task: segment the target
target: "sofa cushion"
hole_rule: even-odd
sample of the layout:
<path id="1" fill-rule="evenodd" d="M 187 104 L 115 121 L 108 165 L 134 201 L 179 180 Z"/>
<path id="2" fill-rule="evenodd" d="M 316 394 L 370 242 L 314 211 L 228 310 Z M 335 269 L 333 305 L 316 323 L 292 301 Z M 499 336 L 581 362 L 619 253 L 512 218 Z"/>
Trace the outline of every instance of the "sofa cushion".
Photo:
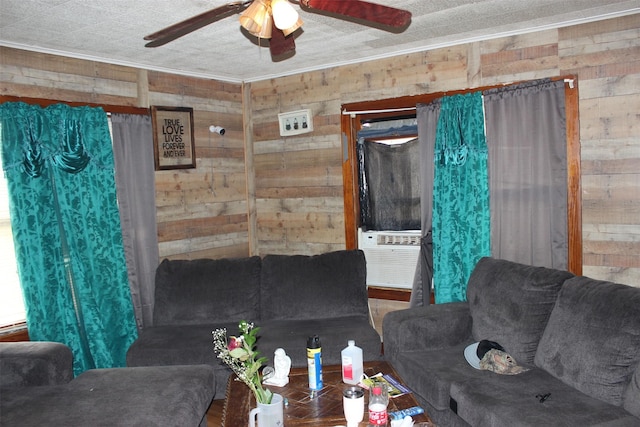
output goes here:
<path id="1" fill-rule="evenodd" d="M 480 376 L 484 371 L 476 370 L 468 364 L 464 357 L 464 349 L 467 344 L 460 344 L 452 347 L 428 350 L 403 351 L 398 353 L 393 364 L 394 368 L 407 386 L 413 390 L 413 392 L 439 410 L 448 409 L 450 404 L 450 389 L 453 382 L 462 381 Z"/>
<path id="2" fill-rule="evenodd" d="M 238 321 L 244 319 L 250 321 L 258 318 L 260 301 L 260 278 L 261 258 L 255 257 L 228 259 L 165 260 L 157 267 L 155 285 L 154 326 L 171 325 L 190 325 L 223 323 L 231 319 Z"/>
<path id="3" fill-rule="evenodd" d="M 536 365 L 544 369 L 567 384 L 593 397 L 618 406 L 623 405 L 623 394 L 638 364 L 640 357 L 640 288 L 591 279 L 586 277 L 576 277 L 566 282 L 560 293 L 538 348 L 535 359 Z"/>
<path id="4" fill-rule="evenodd" d="M 629 420 L 629 414 L 621 408 L 586 395 L 553 377 L 542 369 L 534 368 L 529 371 L 516 375 L 501 375 L 481 370 L 482 376 L 467 379 L 452 384 L 451 396 L 457 403 L 457 414 L 472 426 L 591 426 L 601 423 L 612 422 L 616 420 Z M 536 396 L 549 394 L 548 398 L 543 402 Z"/>
<path id="5" fill-rule="evenodd" d="M 73 354 L 69 347 L 61 343 L 53 342 L 30 341 L 26 342 L 0 342 L 0 390 L 9 387 L 21 387 L 54 385 L 67 383 L 73 379 Z"/>
<path id="6" fill-rule="evenodd" d="M 368 316 L 368 299 L 366 285 L 366 264 L 364 253 L 359 250 L 343 250 L 313 256 L 295 255 L 268 255 L 263 258 L 261 282 L 261 319 L 266 320 L 296 320 L 330 318 L 336 318 L 350 316 Z"/>
<path id="7" fill-rule="evenodd" d="M 205 364 L 222 366 L 222 362 L 216 357 L 213 346 L 212 331 L 217 328 L 226 327 L 229 335 L 237 335 L 237 322 L 229 322 L 215 325 L 164 326 L 150 327 L 140 331 L 138 339 L 129 347 L 126 357 L 127 366 L 131 367 L 142 366 L 159 366 L 189 364 Z"/>
<path id="8" fill-rule="evenodd" d="M 485 257 L 478 262 L 468 281 L 467 297 L 473 322 L 472 331 L 474 339 L 478 341 L 485 339 L 497 342 L 522 365 L 532 365 L 537 347 L 560 289 L 564 281 L 574 276 L 569 272 L 546 268 L 529 266 L 504 260 Z"/>
<path id="9" fill-rule="evenodd" d="M 227 328 L 228 335 L 237 335 L 238 321 L 217 324 L 178 326 L 162 326 L 146 328 L 139 333 L 139 337 L 132 345 L 127 352 L 126 358 L 128 367 L 154 366 L 187 365 L 207 364 L 213 366 L 216 379 L 216 395 L 219 399 L 224 396 L 227 381 L 231 371 L 216 355 L 213 346 L 212 331 L 217 328 Z"/>
<path id="10" fill-rule="evenodd" d="M 1 425 L 8 426 L 108 426 L 112 427 L 151 426 L 196 426 L 200 424 L 214 396 L 215 380 L 211 366 L 185 366 L 95 369 L 84 372 L 68 384 L 46 387 L 27 387 L 4 391 L 0 396 L 0 406 L 2 410 Z"/>

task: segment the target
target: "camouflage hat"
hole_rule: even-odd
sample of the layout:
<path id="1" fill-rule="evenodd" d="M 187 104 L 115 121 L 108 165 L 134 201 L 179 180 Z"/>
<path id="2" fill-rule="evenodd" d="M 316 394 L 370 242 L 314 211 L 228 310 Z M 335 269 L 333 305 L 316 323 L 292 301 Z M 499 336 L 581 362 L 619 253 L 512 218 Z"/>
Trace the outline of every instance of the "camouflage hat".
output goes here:
<path id="1" fill-rule="evenodd" d="M 483 370 L 488 370 L 499 374 L 514 375 L 529 370 L 518 365 L 513 357 L 507 353 L 505 349 L 497 342 L 486 340 L 474 343 L 466 347 L 464 353 L 466 359 L 469 364 L 476 369 Z"/>
<path id="2" fill-rule="evenodd" d="M 500 374 L 509 375 L 515 375 L 530 370 L 519 365 L 518 365 L 513 357 L 507 353 L 503 351 L 495 349 L 490 349 L 479 362 L 480 369 L 487 370 Z"/>

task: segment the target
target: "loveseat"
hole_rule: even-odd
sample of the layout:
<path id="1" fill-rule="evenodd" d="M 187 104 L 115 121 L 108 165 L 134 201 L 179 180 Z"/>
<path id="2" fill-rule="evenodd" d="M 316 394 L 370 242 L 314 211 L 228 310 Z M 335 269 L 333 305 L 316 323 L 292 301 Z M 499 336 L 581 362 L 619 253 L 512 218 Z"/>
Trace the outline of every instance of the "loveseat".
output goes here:
<path id="1" fill-rule="evenodd" d="M 161 367 L 95 369 L 86 371 L 73 379 L 72 351 L 62 343 L 46 342 L 0 343 L 0 425 L 4 427 L 74 426 L 127 426 L 156 426 L 161 427 L 206 426 L 206 412 L 214 396 L 215 382 L 213 370 L 209 365 Z"/>
<path id="2" fill-rule="evenodd" d="M 306 367 L 306 345 L 308 336 L 318 334 L 321 340 L 323 364 L 340 364 L 342 350 L 351 338 L 362 348 L 365 361 L 382 359 L 380 336 L 370 324 L 366 280 L 366 262 L 363 252 L 358 250 L 343 250 L 316 255 L 270 255 L 228 259 L 165 260 L 157 267 L 155 283 L 155 303 L 152 327 L 144 328 L 127 353 L 127 366 L 142 366 L 207 363 L 215 367 L 217 388 L 216 399 L 224 398 L 226 384 L 231 371 L 214 355 L 211 332 L 218 328 L 227 328 L 228 335 L 236 335 L 240 320 L 251 322 L 260 327 L 257 349 L 273 365 L 274 350 L 283 348 L 292 361 L 292 367 Z"/>
<path id="3" fill-rule="evenodd" d="M 383 320 L 385 355 L 438 425 L 449 426 L 640 426 L 640 288 L 577 276 L 565 271 L 524 265 L 497 259 L 483 258 L 477 264 L 468 281 L 467 301 L 412 308 L 388 313 Z M 484 339 L 499 343 L 527 371 L 516 375 L 504 375 L 473 368 L 464 356 L 465 347 Z"/>

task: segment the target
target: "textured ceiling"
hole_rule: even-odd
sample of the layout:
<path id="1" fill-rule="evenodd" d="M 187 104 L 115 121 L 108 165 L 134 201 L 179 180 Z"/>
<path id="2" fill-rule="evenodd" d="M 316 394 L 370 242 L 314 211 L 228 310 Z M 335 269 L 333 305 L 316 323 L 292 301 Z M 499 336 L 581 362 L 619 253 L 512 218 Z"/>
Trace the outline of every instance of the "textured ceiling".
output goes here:
<path id="1" fill-rule="evenodd" d="M 295 4 L 304 22 L 302 33 L 296 32 L 296 55 L 281 62 L 273 62 L 268 49 L 241 31 L 237 15 L 233 15 L 160 47 L 145 49 L 143 37 L 160 29 L 229 2 L 223 0 L 0 0 L 0 45 L 68 56 L 235 82 L 260 80 L 312 70 L 495 37 L 569 25 L 633 13 L 640 13 L 640 0 L 372 0 L 379 3 L 412 11 L 412 23 L 404 32 L 396 34 L 300 9 Z"/>

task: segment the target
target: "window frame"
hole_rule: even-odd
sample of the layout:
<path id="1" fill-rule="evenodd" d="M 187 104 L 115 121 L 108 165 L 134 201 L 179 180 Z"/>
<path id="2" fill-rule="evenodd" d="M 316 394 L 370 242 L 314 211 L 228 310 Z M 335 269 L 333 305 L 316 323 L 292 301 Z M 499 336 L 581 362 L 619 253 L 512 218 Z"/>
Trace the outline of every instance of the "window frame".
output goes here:
<path id="1" fill-rule="evenodd" d="M 503 84 L 469 89 L 436 93 L 343 104 L 341 108 L 341 130 L 343 145 L 343 176 L 345 240 L 346 249 L 358 249 L 357 231 L 360 226 L 360 216 L 358 198 L 358 169 L 356 153 L 357 133 L 361 128 L 364 121 L 393 117 L 414 109 L 418 103 L 427 103 L 444 96 L 476 92 L 504 86 Z M 582 205 L 580 143 L 579 134 L 579 96 L 577 76 L 552 77 L 552 81 L 565 80 L 565 88 L 567 171 L 567 182 L 568 198 L 567 202 L 568 248 L 568 271 L 578 275 L 582 274 L 583 247 L 582 242 Z M 387 290 L 378 290 L 374 297 L 370 290 L 370 297 L 374 298 L 408 301 L 409 296 L 407 292 L 400 293 Z M 523 82 L 512 82 L 516 84 Z"/>

